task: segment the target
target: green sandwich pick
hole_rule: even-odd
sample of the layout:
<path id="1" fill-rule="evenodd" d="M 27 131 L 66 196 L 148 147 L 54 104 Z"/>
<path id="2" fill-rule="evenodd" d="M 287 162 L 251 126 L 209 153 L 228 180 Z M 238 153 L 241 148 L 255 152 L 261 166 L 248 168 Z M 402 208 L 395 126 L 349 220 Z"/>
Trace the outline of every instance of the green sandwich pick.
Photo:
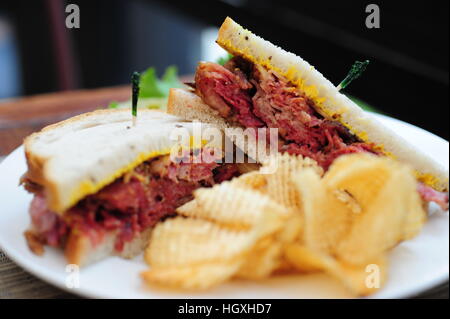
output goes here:
<path id="1" fill-rule="evenodd" d="M 363 62 L 357 61 L 353 64 L 349 72 L 343 81 L 337 86 L 337 90 L 340 91 L 340 90 L 345 88 L 354 80 L 361 76 L 361 75 L 365 70 L 370 62 L 371 61 L 367 60 Z"/>
<path id="2" fill-rule="evenodd" d="M 139 94 L 140 72 L 133 72 L 131 79 L 132 83 L 132 110 L 133 126 L 137 125 L 136 124 L 137 118 L 137 105 Z"/>

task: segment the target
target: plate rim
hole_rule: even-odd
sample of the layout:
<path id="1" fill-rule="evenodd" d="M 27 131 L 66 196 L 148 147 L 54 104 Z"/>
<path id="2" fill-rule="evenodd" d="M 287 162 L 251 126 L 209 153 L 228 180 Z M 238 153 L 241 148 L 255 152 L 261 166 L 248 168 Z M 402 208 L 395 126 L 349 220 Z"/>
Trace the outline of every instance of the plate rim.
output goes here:
<path id="1" fill-rule="evenodd" d="M 76 289 L 70 289 L 61 281 L 41 268 L 44 266 L 37 263 L 28 263 L 26 257 L 22 257 L 20 253 L 16 253 L 5 246 L 2 242 L 2 238 L 0 235 L 0 250 L 12 261 L 27 272 L 49 284 L 68 293 L 81 297 L 106 299 L 104 298 L 119 299 L 128 299 L 131 297 L 123 296 L 119 297 L 114 295 L 107 295 L 97 294 L 90 289 L 85 287 L 80 287 Z M 449 272 L 447 267 L 447 272 L 440 276 L 434 278 L 420 285 L 414 290 L 404 292 L 397 295 L 390 295 L 381 297 L 387 299 L 389 298 L 396 299 L 410 298 L 419 295 L 444 283 L 449 281 Z M 449 142 L 443 138 L 422 128 L 395 118 L 382 114 L 378 114 L 369 112 L 377 118 L 381 118 L 390 121 L 396 122 L 400 125 L 407 126 L 416 130 L 419 130 L 443 142 L 448 144 Z M 16 153 L 23 152 L 23 143 L 6 156 L 0 164 L 1 168 L 9 158 L 15 156 Z M 365 297 L 370 299 L 378 297 L 374 296 Z M 176 298 L 174 299 L 182 299 L 182 297 Z"/>

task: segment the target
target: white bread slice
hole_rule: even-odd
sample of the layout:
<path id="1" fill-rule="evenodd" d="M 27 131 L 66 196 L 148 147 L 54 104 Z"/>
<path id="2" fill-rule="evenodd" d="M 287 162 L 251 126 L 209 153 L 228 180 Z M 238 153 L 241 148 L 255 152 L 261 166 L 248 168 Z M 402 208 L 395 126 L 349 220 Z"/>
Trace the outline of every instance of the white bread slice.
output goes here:
<path id="1" fill-rule="evenodd" d="M 448 170 L 439 164 L 427 155 L 384 126 L 343 94 L 338 91 L 334 85 L 312 66 L 300 57 L 288 52 L 253 34 L 235 22 L 227 16 L 219 31 L 217 43 L 230 53 L 236 56 L 241 56 L 255 63 L 265 67 L 284 77 L 295 85 L 305 94 L 315 102 L 317 109 L 323 116 L 332 120 L 338 120 L 354 134 L 364 141 L 373 143 L 387 155 L 409 164 L 416 170 L 419 180 L 439 191 L 448 191 Z M 180 92 L 174 91 L 180 99 L 171 101 L 172 105 L 178 105 L 183 97 Z M 182 115 L 180 111 L 171 113 Z M 196 110 L 201 108 L 197 106 Z"/>
<path id="2" fill-rule="evenodd" d="M 47 203 L 51 210 L 61 214 L 87 195 L 95 193 L 128 171 L 150 158 L 160 155 L 170 153 L 171 149 L 178 142 L 171 135 L 177 128 L 184 127 L 192 134 L 193 124 L 159 111 L 149 110 L 139 110 L 137 125 L 133 127 L 131 113 L 129 109 L 120 110 L 100 110 L 80 115 L 47 127 L 25 139 L 25 151 L 28 167 L 27 177 L 36 183 L 43 186 L 46 193 Z"/>
<path id="3" fill-rule="evenodd" d="M 205 104 L 200 97 L 190 91 L 174 88 L 170 90 L 167 107 L 167 112 L 189 121 L 198 121 L 211 124 L 223 130 L 223 129 L 231 126 L 219 115 L 217 111 Z"/>
<path id="4" fill-rule="evenodd" d="M 217 111 L 205 104 L 201 98 L 191 91 L 183 89 L 172 88 L 170 90 L 167 108 L 168 113 L 190 121 L 199 121 L 203 123 L 208 123 L 224 131 L 224 136 L 232 142 L 249 157 L 258 163 L 261 163 L 268 159 L 268 153 L 264 152 L 258 153 L 257 145 L 258 145 L 254 135 L 235 134 L 232 130 L 234 129 L 244 129 L 238 126 L 234 126 L 224 120 Z M 227 128 L 231 130 L 224 130 Z"/>

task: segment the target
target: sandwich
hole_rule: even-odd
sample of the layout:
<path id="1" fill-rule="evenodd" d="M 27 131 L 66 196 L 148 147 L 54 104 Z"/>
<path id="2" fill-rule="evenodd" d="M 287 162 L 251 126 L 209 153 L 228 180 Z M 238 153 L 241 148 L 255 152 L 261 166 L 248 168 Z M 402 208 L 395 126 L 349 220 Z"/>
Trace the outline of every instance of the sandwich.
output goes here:
<path id="1" fill-rule="evenodd" d="M 203 140 L 199 143 L 189 141 L 189 147 L 184 147 L 170 135 L 174 129 L 186 129 L 192 138 L 193 125 L 174 116 L 155 110 L 140 110 L 137 124 L 133 125 L 129 109 L 115 110 L 100 110 L 80 115 L 50 126 L 26 138 L 24 144 L 28 170 L 21 179 L 25 189 L 34 195 L 29 209 L 31 224 L 25 235 L 29 247 L 35 254 L 42 255 L 45 245 L 63 248 L 68 263 L 84 266 L 109 256 L 134 257 L 145 248 L 152 229 L 157 222 L 174 215 L 176 208 L 191 200 L 193 191 L 200 187 L 209 187 L 240 174 L 237 165 L 220 163 L 222 141 Z M 182 154 L 183 159 L 172 160 L 171 154 Z M 193 160 L 200 156 L 210 156 L 208 160 Z"/>
<path id="2" fill-rule="evenodd" d="M 195 75 L 195 83 L 191 83 L 192 90 L 180 89 L 172 89 L 169 96 L 168 112 L 179 116 L 187 120 L 198 120 L 215 125 L 223 129 L 232 128 L 254 129 L 263 128 L 278 128 L 278 152 L 299 155 L 313 159 L 325 170 L 341 155 L 353 153 L 369 153 L 379 156 L 388 156 L 411 166 L 415 171 L 418 182 L 417 189 L 425 202 L 435 202 L 444 210 L 448 210 L 448 170 L 379 122 L 369 113 L 363 110 L 345 95 L 316 69 L 300 57 L 286 51 L 255 35 L 238 24 L 228 17 L 221 26 L 216 42 L 234 57 L 223 65 L 207 62 L 200 62 Z M 243 150 L 248 150 L 248 139 L 235 139 L 235 144 Z M 264 135 L 252 134 L 254 141 L 265 137 Z M 258 162 L 265 158 L 257 158 Z"/>

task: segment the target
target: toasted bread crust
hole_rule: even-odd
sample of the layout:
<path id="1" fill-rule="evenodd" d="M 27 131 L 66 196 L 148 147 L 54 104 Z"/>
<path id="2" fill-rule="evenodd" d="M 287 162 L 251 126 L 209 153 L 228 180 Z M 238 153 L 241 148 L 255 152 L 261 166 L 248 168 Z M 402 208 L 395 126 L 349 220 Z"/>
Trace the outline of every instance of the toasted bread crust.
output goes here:
<path id="1" fill-rule="evenodd" d="M 219 116 L 218 112 L 214 110 L 204 103 L 203 103 L 202 99 L 192 92 L 187 90 L 172 88 L 169 93 L 167 108 L 168 113 L 190 121 L 195 120 L 212 124 L 221 129 L 224 129 L 230 126 L 223 118 Z"/>
<path id="2" fill-rule="evenodd" d="M 65 256 L 68 264 L 75 264 L 80 266 L 84 266 L 84 260 L 89 253 L 91 246 L 89 238 L 86 236 L 78 235 L 71 233 L 68 239 L 65 249 Z"/>
<path id="3" fill-rule="evenodd" d="M 87 235 L 72 233 L 69 237 L 65 249 L 65 256 L 68 264 L 75 264 L 81 267 L 83 267 L 103 259 L 110 256 L 121 256 L 119 257 L 130 259 L 136 256 L 142 252 L 148 244 L 153 227 L 150 227 L 139 234 L 130 242 L 125 243 L 123 250 L 120 253 L 115 250 L 114 245 L 118 235 L 119 234 L 115 231 L 110 232 L 104 236 L 100 243 L 95 246 Z"/>

